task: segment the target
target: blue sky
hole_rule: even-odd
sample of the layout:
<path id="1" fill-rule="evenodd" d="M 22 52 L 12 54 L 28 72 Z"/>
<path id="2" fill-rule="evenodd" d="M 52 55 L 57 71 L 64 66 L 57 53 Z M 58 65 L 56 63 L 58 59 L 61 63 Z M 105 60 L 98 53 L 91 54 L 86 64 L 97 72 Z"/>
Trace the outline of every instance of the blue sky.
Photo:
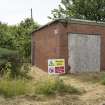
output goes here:
<path id="1" fill-rule="evenodd" d="M 38 23 L 42 25 L 47 23 L 50 20 L 46 17 L 49 16 L 51 14 L 51 10 L 58 7 L 58 5 L 60 2 L 60 0 L 0 0 L 0 21 L 5 22 L 3 23 L 13 24 L 17 24 L 22 20 L 25 18 L 30 17 L 30 10 L 32 7 L 33 11 L 33 16 L 34 20 L 38 22 Z"/>

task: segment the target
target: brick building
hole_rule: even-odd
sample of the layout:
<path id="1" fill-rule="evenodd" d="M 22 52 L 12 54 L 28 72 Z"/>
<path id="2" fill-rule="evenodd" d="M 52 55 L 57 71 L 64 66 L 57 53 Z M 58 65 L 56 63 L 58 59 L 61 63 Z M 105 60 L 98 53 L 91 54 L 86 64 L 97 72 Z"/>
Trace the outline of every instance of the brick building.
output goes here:
<path id="1" fill-rule="evenodd" d="M 32 32 L 32 64 L 35 65 L 40 68 L 47 72 L 48 66 L 48 59 L 62 58 L 65 59 L 65 63 L 66 71 L 69 71 L 73 73 L 76 72 L 97 72 L 105 69 L 105 23 L 92 21 L 82 20 L 76 19 L 72 19 L 67 21 L 62 19 L 58 19 L 47 24 Z"/>

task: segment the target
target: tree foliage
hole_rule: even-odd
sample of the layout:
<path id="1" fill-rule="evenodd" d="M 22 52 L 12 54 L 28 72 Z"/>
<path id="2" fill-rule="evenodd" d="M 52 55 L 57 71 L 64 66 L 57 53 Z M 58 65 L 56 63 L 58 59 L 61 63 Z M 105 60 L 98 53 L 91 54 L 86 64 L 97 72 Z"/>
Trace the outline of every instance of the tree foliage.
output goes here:
<path id="1" fill-rule="evenodd" d="M 34 31 L 32 30 L 37 28 L 40 26 L 31 19 L 29 19 L 27 18 L 26 20 L 21 22 L 16 28 L 16 31 L 12 33 L 15 35 L 14 46 L 16 49 L 17 50 L 19 50 L 20 54 L 22 54 L 24 58 L 30 57 L 31 53 L 31 32 Z"/>
<path id="2" fill-rule="evenodd" d="M 20 69 L 23 63 L 26 62 L 26 63 L 30 61 L 31 55 L 31 32 L 34 31 L 32 30 L 37 28 L 40 26 L 35 22 L 33 21 L 35 20 L 28 18 L 27 18 L 23 21 L 22 21 L 17 25 L 10 25 L 12 26 L 2 23 L 1 21 L 0 24 L 0 73 L 2 72 L 3 74 L 2 70 L 6 71 L 7 70 L 11 70 L 12 76 L 13 78 L 14 74 L 18 74 L 20 73 Z"/>
<path id="3" fill-rule="evenodd" d="M 59 4 L 58 9 L 56 9 L 52 10 L 51 14 L 53 15 L 48 18 L 52 19 L 57 19 L 61 18 L 66 19 L 72 18 L 85 19 L 90 20 L 101 21 L 105 21 L 105 0 L 61 0 L 61 3 Z"/>
<path id="4" fill-rule="evenodd" d="M 34 29 L 38 28 L 39 26 L 38 24 L 33 21 L 33 19 L 28 18 L 26 19 L 25 20 L 20 22 L 20 24 L 16 25 L 10 26 L 6 24 L 0 23 L 0 47 L 9 49 L 14 50 L 20 51 L 19 52 L 21 56 L 22 54 L 23 58 L 29 58 L 31 54 L 31 33 L 33 30 Z"/>

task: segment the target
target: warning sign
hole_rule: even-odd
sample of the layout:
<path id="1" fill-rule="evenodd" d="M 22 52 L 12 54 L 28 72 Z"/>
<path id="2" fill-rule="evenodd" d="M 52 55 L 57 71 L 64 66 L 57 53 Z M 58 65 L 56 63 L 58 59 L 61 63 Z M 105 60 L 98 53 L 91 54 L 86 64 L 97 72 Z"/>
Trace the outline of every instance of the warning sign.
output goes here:
<path id="1" fill-rule="evenodd" d="M 55 66 L 60 67 L 60 66 L 64 66 L 64 59 L 56 59 L 55 62 Z"/>
<path id="2" fill-rule="evenodd" d="M 48 62 L 48 73 L 51 74 L 64 74 L 65 72 L 65 60 L 63 59 L 49 59 Z"/>

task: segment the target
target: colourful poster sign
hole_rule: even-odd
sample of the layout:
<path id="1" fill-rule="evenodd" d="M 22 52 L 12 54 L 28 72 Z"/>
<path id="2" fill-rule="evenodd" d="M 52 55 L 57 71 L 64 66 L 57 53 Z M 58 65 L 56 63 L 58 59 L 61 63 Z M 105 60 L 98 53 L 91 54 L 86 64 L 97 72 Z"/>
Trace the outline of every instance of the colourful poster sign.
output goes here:
<path id="1" fill-rule="evenodd" d="M 63 59 L 49 59 L 48 62 L 48 73 L 51 74 L 64 74 L 65 72 L 65 60 Z"/>

